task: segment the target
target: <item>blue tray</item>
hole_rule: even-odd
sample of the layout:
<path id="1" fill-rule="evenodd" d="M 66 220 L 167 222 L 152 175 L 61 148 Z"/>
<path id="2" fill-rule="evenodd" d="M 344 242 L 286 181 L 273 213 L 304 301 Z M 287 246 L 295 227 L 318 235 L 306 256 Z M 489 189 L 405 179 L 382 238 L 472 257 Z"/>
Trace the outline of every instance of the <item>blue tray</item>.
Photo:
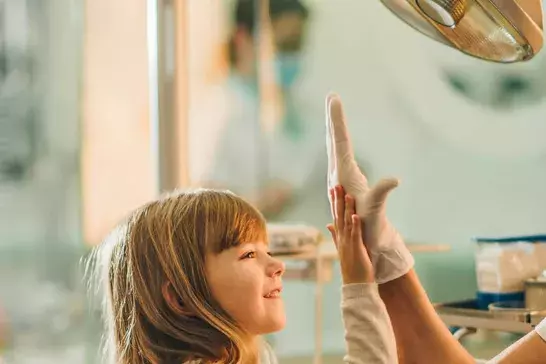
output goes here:
<path id="1" fill-rule="evenodd" d="M 525 296 L 524 292 L 501 293 L 477 292 L 476 299 L 476 305 L 478 309 L 484 310 L 488 310 L 488 306 L 493 303 L 513 302 L 517 301 L 521 302 L 525 300 Z"/>
<path id="2" fill-rule="evenodd" d="M 494 238 L 480 237 L 476 237 L 472 239 L 478 243 L 506 243 L 525 242 L 529 242 L 533 243 L 540 242 L 546 242 L 546 235 L 525 235 L 521 236 L 514 236 Z"/>

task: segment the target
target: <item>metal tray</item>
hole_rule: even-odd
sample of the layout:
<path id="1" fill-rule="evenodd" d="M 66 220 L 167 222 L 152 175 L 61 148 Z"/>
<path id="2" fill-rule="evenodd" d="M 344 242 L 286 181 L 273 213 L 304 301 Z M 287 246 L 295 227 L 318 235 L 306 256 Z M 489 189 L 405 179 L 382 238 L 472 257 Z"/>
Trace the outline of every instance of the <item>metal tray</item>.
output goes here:
<path id="1" fill-rule="evenodd" d="M 467 300 L 463 301 L 435 304 L 435 309 L 441 318 L 448 326 L 490 330 L 525 334 L 533 330 L 534 326 L 546 317 L 546 313 L 535 311 L 520 312 L 508 315 L 505 311 L 501 314 L 486 310 L 478 309 L 476 300 Z"/>

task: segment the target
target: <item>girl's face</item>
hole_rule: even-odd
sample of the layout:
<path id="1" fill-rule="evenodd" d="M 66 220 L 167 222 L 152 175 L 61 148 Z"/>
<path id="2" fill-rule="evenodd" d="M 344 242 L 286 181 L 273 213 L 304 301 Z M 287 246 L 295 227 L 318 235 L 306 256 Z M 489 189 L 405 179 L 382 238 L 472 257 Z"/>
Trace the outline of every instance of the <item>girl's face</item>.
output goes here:
<path id="1" fill-rule="evenodd" d="M 281 330 L 286 322 L 283 302 L 281 297 L 282 285 L 281 277 L 285 269 L 284 263 L 277 259 L 270 256 L 267 245 L 263 243 L 246 243 L 226 250 L 218 254 L 208 254 L 206 260 L 206 273 L 208 282 L 214 297 L 228 314 L 244 329 L 253 335 L 261 335 Z"/>

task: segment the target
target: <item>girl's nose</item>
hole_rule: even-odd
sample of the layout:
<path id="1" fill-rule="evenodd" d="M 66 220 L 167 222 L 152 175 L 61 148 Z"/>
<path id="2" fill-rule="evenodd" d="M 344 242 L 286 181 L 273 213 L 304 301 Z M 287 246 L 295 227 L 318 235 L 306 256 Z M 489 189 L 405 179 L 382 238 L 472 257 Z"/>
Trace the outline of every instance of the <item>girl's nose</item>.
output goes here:
<path id="1" fill-rule="evenodd" d="M 284 262 L 276 258 L 271 257 L 271 262 L 268 268 L 268 275 L 274 277 L 279 277 L 283 275 L 285 271 L 286 267 Z"/>

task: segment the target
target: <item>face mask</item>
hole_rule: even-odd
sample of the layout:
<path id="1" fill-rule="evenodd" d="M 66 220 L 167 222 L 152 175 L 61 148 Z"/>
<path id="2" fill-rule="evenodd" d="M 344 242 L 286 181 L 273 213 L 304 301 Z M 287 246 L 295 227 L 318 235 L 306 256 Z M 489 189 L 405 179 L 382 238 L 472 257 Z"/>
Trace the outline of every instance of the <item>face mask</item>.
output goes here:
<path id="1" fill-rule="evenodd" d="M 283 53 L 277 55 L 275 62 L 275 70 L 278 84 L 284 89 L 288 89 L 293 85 L 300 73 L 301 65 L 300 58 L 298 54 L 281 54 Z"/>

